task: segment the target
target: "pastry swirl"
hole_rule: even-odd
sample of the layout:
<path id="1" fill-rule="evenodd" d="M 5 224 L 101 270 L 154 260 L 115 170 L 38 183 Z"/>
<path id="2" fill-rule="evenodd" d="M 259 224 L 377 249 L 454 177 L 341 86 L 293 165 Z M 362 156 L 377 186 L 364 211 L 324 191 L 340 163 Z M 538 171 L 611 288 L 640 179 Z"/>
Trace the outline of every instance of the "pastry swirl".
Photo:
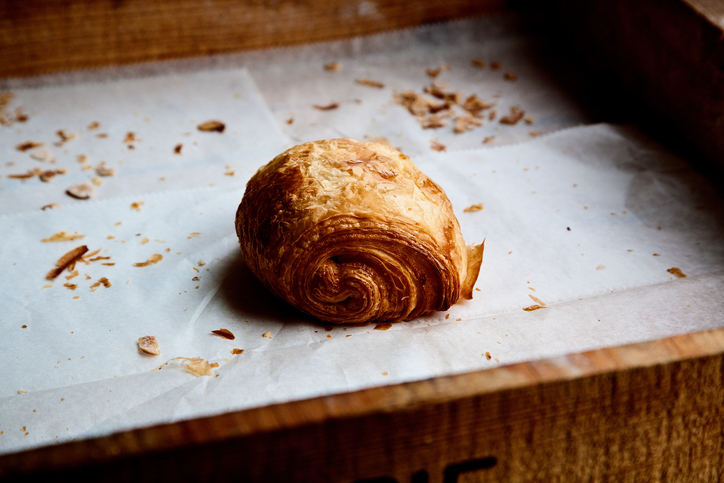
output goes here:
<path id="1" fill-rule="evenodd" d="M 450 202 L 441 188 L 417 168 L 407 156 L 384 145 L 347 139 L 335 139 L 306 143 L 289 149 L 261 168 L 250 180 L 236 214 L 236 230 L 246 264 L 267 289 L 297 308 L 321 320 L 334 323 L 357 323 L 407 320 L 437 310 L 446 310 L 460 298 L 470 299 L 482 263 L 483 245 L 466 247 Z"/>

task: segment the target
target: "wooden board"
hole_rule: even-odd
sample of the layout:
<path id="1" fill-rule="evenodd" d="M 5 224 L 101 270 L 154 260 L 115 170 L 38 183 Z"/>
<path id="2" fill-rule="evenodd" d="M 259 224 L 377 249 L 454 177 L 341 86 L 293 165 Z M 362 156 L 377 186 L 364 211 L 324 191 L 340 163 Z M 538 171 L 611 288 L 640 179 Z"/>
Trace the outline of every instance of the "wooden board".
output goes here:
<path id="1" fill-rule="evenodd" d="M 525 363 L 483 371 L 282 404 L 132 431 L 0 457 L 0 478 L 27 481 L 28 477 L 46 477 L 56 481 L 85 481 L 90 478 L 106 481 L 329 481 L 426 482 L 525 481 L 716 481 L 724 478 L 724 328 L 660 340 Z"/>
<path id="2" fill-rule="evenodd" d="M 450 0 L 443 2 L 416 2 L 408 0 L 245 0 L 216 0 L 212 2 L 197 0 L 11 0 L 0 3 L 0 77 L 25 76 L 59 71 L 210 54 L 344 38 L 488 12 L 502 10 L 508 2 L 504 0 Z"/>
<path id="3" fill-rule="evenodd" d="M 675 127 L 669 135 L 687 137 L 701 153 L 724 168 L 724 0 L 598 0 L 582 2 L 574 0 L 559 0 L 559 12 L 573 36 L 573 45 L 601 77 L 612 78 L 631 93 L 632 99 L 644 101 L 630 104 L 632 108 L 644 110 L 653 109 L 653 116 L 666 120 Z"/>

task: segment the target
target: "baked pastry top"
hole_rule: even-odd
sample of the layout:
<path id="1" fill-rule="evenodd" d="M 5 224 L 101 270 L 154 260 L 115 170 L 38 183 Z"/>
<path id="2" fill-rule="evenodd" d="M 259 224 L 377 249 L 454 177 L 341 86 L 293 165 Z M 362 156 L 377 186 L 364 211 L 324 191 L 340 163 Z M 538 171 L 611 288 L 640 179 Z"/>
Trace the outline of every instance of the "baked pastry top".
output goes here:
<path id="1" fill-rule="evenodd" d="M 236 230 L 247 266 L 270 291 L 299 309 L 324 321 L 335 323 L 357 323 L 408 320 L 435 310 L 446 310 L 460 298 L 470 299 L 482 261 L 483 245 L 466 247 L 450 202 L 441 188 L 423 173 L 407 156 L 385 145 L 348 139 L 332 139 L 301 144 L 286 151 L 264 166 L 250 180 L 236 215 Z"/>

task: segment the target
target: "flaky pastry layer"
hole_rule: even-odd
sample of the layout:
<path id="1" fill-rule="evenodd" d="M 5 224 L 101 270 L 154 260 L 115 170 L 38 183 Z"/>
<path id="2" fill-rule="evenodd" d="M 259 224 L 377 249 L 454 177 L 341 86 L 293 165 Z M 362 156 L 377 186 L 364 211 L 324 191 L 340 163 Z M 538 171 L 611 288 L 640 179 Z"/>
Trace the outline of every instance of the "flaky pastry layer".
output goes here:
<path id="1" fill-rule="evenodd" d="M 247 266 L 270 291 L 299 309 L 321 320 L 334 323 L 357 323 L 407 320 L 437 310 L 446 310 L 461 297 L 470 299 L 482 263 L 483 245 L 466 247 L 450 202 L 442 189 L 428 177 L 404 154 L 384 145 L 347 139 L 334 139 L 306 143 L 289 149 L 261 168 L 250 180 L 236 215 L 236 230 Z"/>

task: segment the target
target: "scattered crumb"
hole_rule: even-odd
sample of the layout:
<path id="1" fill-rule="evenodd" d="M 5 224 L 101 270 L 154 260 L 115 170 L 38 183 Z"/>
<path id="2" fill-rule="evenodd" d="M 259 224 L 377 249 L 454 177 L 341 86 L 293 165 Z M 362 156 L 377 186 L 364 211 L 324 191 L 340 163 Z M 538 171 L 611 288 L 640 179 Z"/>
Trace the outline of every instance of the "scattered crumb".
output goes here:
<path id="1" fill-rule="evenodd" d="M 83 200 L 89 199 L 93 196 L 95 191 L 93 186 L 88 183 L 82 183 L 71 187 L 66 190 L 66 194 L 76 199 Z"/>
<path id="2" fill-rule="evenodd" d="M 383 322 L 385 323 L 378 323 L 374 328 L 374 330 L 380 330 L 384 331 L 389 330 L 392 326 L 392 324 L 388 322 Z"/>
<path id="3" fill-rule="evenodd" d="M 473 115 L 469 114 L 464 115 L 455 117 L 454 120 L 455 124 L 454 128 L 454 132 L 458 134 L 466 132 L 475 128 L 476 127 L 482 126 L 482 122 L 476 119 Z"/>
<path id="4" fill-rule="evenodd" d="M 486 62 L 480 59 L 473 59 L 472 61 L 472 65 L 478 68 L 485 68 L 487 64 L 486 63 Z"/>
<path id="5" fill-rule="evenodd" d="M 48 149 L 43 146 L 38 146 L 31 149 L 29 154 L 33 159 L 44 162 L 53 160 L 54 159 L 52 155 Z"/>
<path id="6" fill-rule="evenodd" d="M 446 314 L 445 318 L 446 320 L 449 319 L 450 315 L 449 313 L 447 314 Z"/>
<path id="7" fill-rule="evenodd" d="M 100 165 L 96 167 L 96 174 L 99 176 L 104 177 L 108 177 L 115 176 L 115 170 L 114 168 L 110 168 L 105 166 L 105 162 L 101 162 L 101 164 Z"/>
<path id="8" fill-rule="evenodd" d="M 489 114 L 488 119 L 491 120 L 491 121 L 495 119 L 497 115 L 497 111 L 494 109 L 492 110 L 491 110 Z"/>
<path id="9" fill-rule="evenodd" d="M 492 357 L 490 353 L 491 352 L 485 352 L 483 355 L 485 356 L 487 360 L 490 360 Z"/>
<path id="10" fill-rule="evenodd" d="M 23 180 L 32 178 L 36 176 L 39 176 L 43 171 L 40 169 L 37 168 L 30 170 L 26 173 L 22 174 L 11 174 L 7 176 L 10 179 L 21 179 Z"/>
<path id="11" fill-rule="evenodd" d="M 235 348 L 232 351 L 232 355 L 239 355 L 244 353 L 244 351 L 243 349 Z"/>
<path id="12" fill-rule="evenodd" d="M 685 278 L 688 276 L 682 272 L 679 268 L 675 267 L 669 269 L 666 271 L 674 275 L 679 278 Z"/>
<path id="13" fill-rule="evenodd" d="M 419 119 L 420 124 L 423 129 L 435 129 L 444 127 L 448 124 L 443 119 L 443 118 L 435 114 L 431 114 L 431 115 L 425 118 L 424 117 Z"/>
<path id="14" fill-rule="evenodd" d="M 216 132 L 223 133 L 225 129 L 225 124 L 219 121 L 214 120 L 210 120 L 200 124 L 197 127 L 199 131 L 210 132 Z"/>
<path id="15" fill-rule="evenodd" d="M 441 152 L 446 150 L 446 146 L 441 143 L 437 140 L 433 139 L 430 144 L 431 149 L 438 152 Z"/>
<path id="16" fill-rule="evenodd" d="M 527 124 L 532 124 L 534 121 L 534 117 L 529 115 L 524 118 L 524 122 Z"/>
<path id="17" fill-rule="evenodd" d="M 154 254 L 149 257 L 147 261 L 144 262 L 134 263 L 134 266 L 139 267 L 145 267 L 151 264 L 155 264 L 162 260 L 163 256 L 159 254 Z"/>
<path id="18" fill-rule="evenodd" d="M 384 88 L 384 84 L 377 81 L 366 79 L 362 78 L 364 79 L 357 79 L 356 82 L 358 84 L 375 88 Z"/>
<path id="19" fill-rule="evenodd" d="M 461 318 L 457 318 L 456 321 L 461 321 L 462 319 Z"/>
<path id="20" fill-rule="evenodd" d="M 271 333 L 269 332 L 265 332 L 267 333 L 262 334 L 262 337 L 269 338 L 267 339 L 272 339 Z"/>
<path id="21" fill-rule="evenodd" d="M 64 285 L 63 286 L 71 290 L 75 290 L 77 288 L 77 284 L 68 283 L 64 283 Z"/>
<path id="22" fill-rule="evenodd" d="M 480 211 L 484 209 L 484 207 L 482 203 L 477 203 L 479 204 L 474 204 L 468 207 L 463 210 L 465 212 L 475 212 Z"/>
<path id="23" fill-rule="evenodd" d="M 545 307 L 547 304 L 538 298 L 532 295 L 533 294 L 528 294 L 528 295 L 531 299 L 539 304 L 541 305 L 539 306 Z"/>
<path id="24" fill-rule="evenodd" d="M 201 235 L 201 233 L 199 232 L 191 232 L 187 239 L 196 238 L 200 237 Z"/>
<path id="25" fill-rule="evenodd" d="M 490 63 L 490 67 L 492 70 L 496 70 L 502 67 L 502 63 L 499 61 L 493 61 Z"/>
<path id="26" fill-rule="evenodd" d="M 42 289 L 40 290 L 48 288 L 52 288 L 54 286 L 51 284 L 47 284 L 40 288 Z"/>
<path id="27" fill-rule="evenodd" d="M 155 336 L 143 336 L 138 339 L 138 344 L 139 350 L 147 354 L 152 355 L 160 355 L 161 353 L 160 347 L 158 341 Z"/>
<path id="28" fill-rule="evenodd" d="M 70 241 L 83 238 L 86 235 L 80 234 L 76 232 L 72 234 L 64 232 L 65 231 L 61 231 L 54 234 L 47 238 L 41 239 L 41 242 L 51 242 Z"/>
<path id="29" fill-rule="evenodd" d="M 180 155 L 182 152 L 183 145 L 181 142 L 174 147 L 174 154 Z"/>
<path id="30" fill-rule="evenodd" d="M 135 202 L 131 203 L 130 207 L 131 209 L 136 211 L 140 211 L 140 207 L 146 203 L 143 201 L 138 201 L 140 202 Z"/>
<path id="31" fill-rule="evenodd" d="M 339 107 L 339 103 L 333 102 L 325 106 L 315 104 L 312 106 L 316 109 L 324 111 L 336 109 Z"/>
<path id="32" fill-rule="evenodd" d="M 125 143 L 131 143 L 137 141 L 137 139 L 134 132 L 132 132 L 128 131 L 123 141 Z"/>
<path id="33" fill-rule="evenodd" d="M 493 142 L 494 140 L 494 136 L 488 136 L 483 139 L 483 144 L 489 144 Z"/>
<path id="34" fill-rule="evenodd" d="M 101 138 L 101 139 L 109 137 L 107 133 L 99 133 L 94 136 L 97 138 Z"/>
<path id="35" fill-rule="evenodd" d="M 529 136 L 532 137 L 537 137 L 541 135 L 543 133 L 539 131 L 531 131 L 530 133 L 529 131 Z"/>
<path id="36" fill-rule="evenodd" d="M 654 253 L 653 256 L 656 257 L 660 256 L 660 254 L 656 253 Z"/>
<path id="37" fill-rule="evenodd" d="M 525 111 L 515 106 L 510 108 L 510 113 L 499 120 L 500 124 L 514 125 L 524 117 Z"/>
<path id="38" fill-rule="evenodd" d="M 100 126 L 101 125 L 97 122 L 92 122 L 88 125 L 87 129 L 90 130 L 94 130 L 99 128 Z"/>
<path id="39" fill-rule="evenodd" d="M 289 125 L 293 124 L 294 120 L 294 119 L 295 118 L 291 117 L 285 121 Z"/>
<path id="40" fill-rule="evenodd" d="M 388 372 L 386 371 L 384 372 L 382 372 L 381 375 L 386 376 L 388 375 Z"/>
<path id="41" fill-rule="evenodd" d="M 596 270 L 603 270 L 607 268 L 604 265 L 600 264 L 596 267 Z"/>
<path id="42" fill-rule="evenodd" d="M 83 256 L 88 250 L 87 246 L 83 245 L 71 250 L 62 256 L 57 262 L 56 267 L 50 270 L 46 276 L 46 278 L 50 279 L 54 279 L 59 275 L 68 267 Z"/>
<path id="43" fill-rule="evenodd" d="M 230 331 L 227 329 L 221 328 L 217 330 L 212 330 L 212 333 L 216 334 L 220 336 L 230 340 L 234 340 L 235 338 L 234 334 Z"/>
<path id="44" fill-rule="evenodd" d="M 545 308 L 544 306 L 538 305 L 531 305 L 531 306 L 523 308 L 524 311 L 534 311 L 536 310 Z"/>
<path id="45" fill-rule="evenodd" d="M 23 152 L 27 151 L 34 148 L 42 146 L 42 143 L 39 143 L 31 141 L 27 141 L 16 146 L 16 150 Z"/>
<path id="46" fill-rule="evenodd" d="M 336 72 L 342 70 L 343 66 L 343 64 L 339 62 L 332 62 L 324 65 L 324 69 L 328 71 L 331 71 Z"/>
<path id="47" fill-rule="evenodd" d="M 504 75 L 504 79 L 510 81 L 516 81 L 518 76 L 508 70 Z"/>
<path id="48" fill-rule="evenodd" d="M 228 171 L 224 172 L 224 175 L 229 176 L 233 176 L 235 175 L 235 171 L 231 170 L 232 171 Z"/>

